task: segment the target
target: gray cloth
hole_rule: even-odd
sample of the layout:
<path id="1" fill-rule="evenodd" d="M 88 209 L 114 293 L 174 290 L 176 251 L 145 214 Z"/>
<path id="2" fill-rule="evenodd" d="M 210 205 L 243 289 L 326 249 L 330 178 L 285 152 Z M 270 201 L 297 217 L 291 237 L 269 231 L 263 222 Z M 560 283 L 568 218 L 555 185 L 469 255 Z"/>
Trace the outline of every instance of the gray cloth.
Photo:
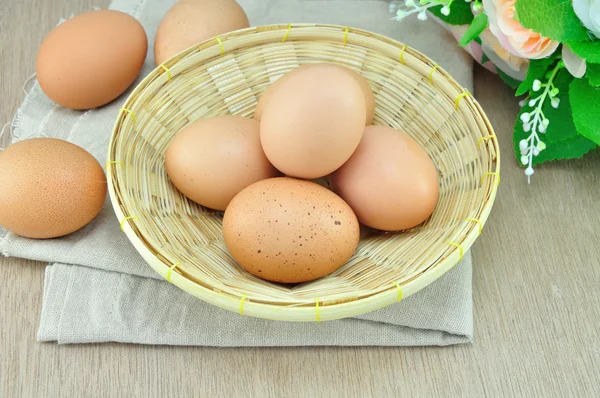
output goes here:
<path id="1" fill-rule="evenodd" d="M 319 323 L 295 323 L 268 321 L 238 315 L 204 303 L 162 280 L 142 259 L 120 230 L 118 222 L 107 199 L 104 209 L 92 223 L 72 235 L 58 239 L 34 241 L 0 230 L 0 251 L 6 256 L 21 257 L 54 263 L 47 267 L 38 340 L 65 343 L 82 343 L 114 341 L 131 343 L 218 346 L 405 345 L 443 345 L 471 342 L 473 333 L 471 283 L 471 255 L 467 252 L 463 261 L 436 282 L 398 304 L 356 318 Z M 469 90 L 472 86 L 472 60 L 458 48 L 452 36 L 434 22 L 421 23 L 413 19 L 398 23 L 391 20 L 387 2 L 359 0 L 331 1 L 238 0 L 247 13 L 253 25 L 296 22 L 331 23 L 374 31 L 402 41 L 424 52 L 449 71 Z M 14 141 L 39 136 L 58 137 L 83 146 L 104 165 L 107 145 L 114 121 L 127 94 L 110 104 L 99 109 L 83 112 L 69 110 L 56 105 L 46 97 L 35 82 L 17 113 L 14 126 Z M 110 8 L 128 12 L 142 22 L 147 32 L 150 46 L 146 63 L 137 82 L 154 67 L 152 43 L 157 25 L 174 0 L 114 0 Z"/>

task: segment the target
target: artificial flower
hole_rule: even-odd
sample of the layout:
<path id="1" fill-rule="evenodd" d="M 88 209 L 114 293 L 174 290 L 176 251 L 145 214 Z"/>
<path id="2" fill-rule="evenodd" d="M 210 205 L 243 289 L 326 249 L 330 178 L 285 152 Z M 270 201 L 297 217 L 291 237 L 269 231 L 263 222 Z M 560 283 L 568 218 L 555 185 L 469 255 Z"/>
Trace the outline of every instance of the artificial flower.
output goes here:
<path id="1" fill-rule="evenodd" d="M 514 17 L 516 13 L 515 6 L 516 0 L 483 0 L 484 11 L 488 16 L 490 30 L 499 41 L 503 47 L 511 53 L 519 57 L 531 59 L 539 59 L 549 57 L 557 48 L 559 43 L 543 36 L 529 29 L 524 28 Z"/>
<path id="2" fill-rule="evenodd" d="M 600 0 L 573 0 L 573 7 L 576 14 L 586 28 L 592 32 L 596 37 L 600 38 Z"/>
<path id="3" fill-rule="evenodd" d="M 563 44 L 562 53 L 562 59 L 564 63 L 566 68 L 575 78 L 579 78 L 583 77 L 587 69 L 586 60 L 580 57 L 576 54 L 567 46 Z"/>
<path id="4" fill-rule="evenodd" d="M 512 77 L 519 80 L 524 80 L 529 64 L 529 59 L 521 57 L 510 52 L 503 47 L 497 37 L 488 29 L 480 34 L 483 50 L 486 54 L 495 64 L 498 67 L 507 74 Z M 498 58 L 494 57 L 495 54 Z"/>

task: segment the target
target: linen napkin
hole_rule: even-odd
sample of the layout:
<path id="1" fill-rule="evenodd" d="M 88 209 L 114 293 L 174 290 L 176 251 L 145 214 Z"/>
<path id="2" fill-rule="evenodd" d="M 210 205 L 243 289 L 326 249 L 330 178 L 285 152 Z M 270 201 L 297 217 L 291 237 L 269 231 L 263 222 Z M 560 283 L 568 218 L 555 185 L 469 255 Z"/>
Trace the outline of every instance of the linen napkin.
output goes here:
<path id="1" fill-rule="evenodd" d="M 37 340 L 64 343 L 119 342 L 129 343 L 216 346 L 248 346 L 375 345 L 386 346 L 441 345 L 471 342 L 473 333 L 471 272 L 472 268 L 470 253 L 466 253 L 463 261 L 436 282 L 398 304 L 354 318 L 318 323 L 276 322 L 241 316 L 200 301 L 161 279 L 142 259 L 119 228 L 119 224 L 108 201 L 96 219 L 82 230 L 63 238 L 39 241 L 21 238 L 0 228 L 0 250 L 3 255 L 27 258 L 52 263 L 46 269 L 43 304 Z M 404 42 L 428 55 L 450 72 L 465 88 L 472 89 L 472 59 L 457 47 L 453 37 L 434 21 L 422 22 L 410 19 L 400 23 L 391 20 L 387 1 L 351 0 L 330 1 L 272 0 L 238 0 L 253 25 L 297 22 L 330 23 L 370 30 Z M 85 112 L 69 110 L 55 104 L 44 95 L 36 80 L 16 114 L 12 128 L 12 141 L 41 136 L 61 138 L 85 148 L 104 165 L 109 137 L 119 109 L 131 90 L 109 105 Z M 136 83 L 154 68 L 152 43 L 159 21 L 176 0 L 114 0 L 109 8 L 130 13 L 142 23 L 148 35 L 149 49 L 145 65 Z"/>

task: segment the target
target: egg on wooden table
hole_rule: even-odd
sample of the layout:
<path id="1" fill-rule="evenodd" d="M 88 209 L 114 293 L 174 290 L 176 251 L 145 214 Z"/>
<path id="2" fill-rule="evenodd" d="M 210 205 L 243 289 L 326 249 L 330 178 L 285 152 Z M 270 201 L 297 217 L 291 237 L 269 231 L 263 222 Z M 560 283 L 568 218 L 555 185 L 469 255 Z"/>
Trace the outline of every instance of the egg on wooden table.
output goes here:
<path id="1" fill-rule="evenodd" d="M 261 181 L 247 187 L 234 197 L 224 214 L 223 223 L 223 234 L 227 248 L 234 259 L 251 274 L 266 280 L 284 283 L 299 283 L 321 278 L 335 271 L 347 262 L 356 250 L 360 233 L 358 220 L 350 207 L 338 196 L 329 190 L 313 182 L 285 177 L 279 177 Z"/>
<path id="2" fill-rule="evenodd" d="M 136 19 L 125 13 L 112 10 L 98 10 L 79 15 L 60 24 L 44 40 L 39 50 L 36 63 L 36 73 L 40 86 L 47 96 L 55 102 L 65 107 L 78 110 L 95 108 L 106 104 L 117 98 L 134 82 L 142 67 L 147 53 L 147 38 L 143 27 Z"/>
<path id="3" fill-rule="evenodd" d="M 426 220 L 433 212 L 437 204 L 439 192 L 438 172 L 433 162 L 425 150 L 412 138 L 406 134 L 387 126 L 367 126 L 358 148 L 347 162 L 330 176 L 330 182 L 333 190 L 339 195 L 352 207 L 360 222 L 372 228 L 387 231 L 397 231 L 412 228 Z"/>
<path id="4" fill-rule="evenodd" d="M 189 47 L 224 33 L 249 27 L 249 21 L 243 9 L 233 0 L 181 0 L 174 5 L 165 15 L 161 21 L 157 30 L 154 45 L 154 55 L 156 64 L 160 65 L 168 59 Z"/>
<path id="5" fill-rule="evenodd" d="M 50 138 L 36 138 L 22 141 L 9 146 L 0 153 L 0 225 L 18 235 L 30 238 L 54 238 L 69 234 L 83 227 L 95 218 L 102 208 L 105 201 L 107 190 L 106 178 L 102 167 L 94 157 L 83 149 L 66 141 Z"/>
<path id="6" fill-rule="evenodd" d="M 183 194 L 193 201 L 207 207 L 218 210 L 224 210 L 234 196 L 244 188 L 255 182 L 278 175 L 278 171 L 270 164 L 261 147 L 259 133 L 259 124 L 255 120 L 238 116 L 228 115 L 202 119 L 189 125 L 176 135 L 168 147 L 166 153 L 166 168 L 171 181 Z"/>
<path id="7" fill-rule="evenodd" d="M 360 85 L 353 76 L 338 66 L 329 64 L 319 64 L 304 68 L 298 68 L 291 72 L 272 94 L 262 113 L 260 132 L 261 141 L 265 154 L 274 166 L 286 175 L 306 179 L 314 179 L 327 175 L 341 166 L 352 154 L 360 142 L 366 122 L 366 104 L 364 95 Z"/>

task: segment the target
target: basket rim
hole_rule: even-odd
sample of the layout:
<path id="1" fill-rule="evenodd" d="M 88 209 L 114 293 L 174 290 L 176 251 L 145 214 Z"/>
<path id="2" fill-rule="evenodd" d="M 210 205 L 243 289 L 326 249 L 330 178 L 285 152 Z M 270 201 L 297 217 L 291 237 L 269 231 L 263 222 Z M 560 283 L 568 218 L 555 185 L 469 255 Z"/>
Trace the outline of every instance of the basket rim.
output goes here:
<path id="1" fill-rule="evenodd" d="M 135 224 L 135 215 L 129 213 L 119 200 L 115 183 L 116 176 L 115 167 L 107 167 L 108 190 L 113 208 L 126 236 L 148 264 L 160 275 L 179 288 L 200 299 L 221 308 L 245 315 L 272 320 L 295 321 L 319 321 L 340 319 L 359 315 L 385 307 L 411 295 L 426 287 L 455 266 L 472 246 L 486 223 L 496 198 L 499 182 L 500 160 L 500 150 L 497 139 L 487 140 L 482 149 L 487 151 L 494 167 L 488 173 L 496 174 L 498 178 L 487 183 L 487 190 L 478 223 L 472 222 L 462 241 L 455 244 L 450 254 L 442 258 L 418 275 L 400 285 L 396 283 L 383 291 L 348 302 L 327 304 L 327 298 L 315 300 L 312 305 L 296 306 L 283 306 L 252 301 L 244 295 L 237 296 L 220 292 L 195 282 L 173 270 L 173 265 L 167 264 L 153 253 L 136 231 Z M 212 38 L 187 48 L 156 67 L 134 88 L 122 106 L 126 109 L 134 103 L 139 93 L 159 75 L 165 72 L 164 66 L 170 68 L 180 60 L 195 52 L 226 52 L 235 39 L 265 32 L 285 31 L 285 40 L 294 41 L 294 35 L 290 32 L 308 28 L 340 31 L 340 39 L 351 44 L 353 37 L 362 36 L 373 38 L 397 48 L 400 54 L 410 55 L 427 64 L 451 84 L 467 92 L 450 74 L 424 54 L 400 42 L 380 34 L 357 28 L 328 24 L 293 23 L 285 24 L 262 25 L 234 31 Z M 486 128 L 485 136 L 495 136 L 494 130 L 487 116 L 480 105 L 472 95 L 460 97 L 462 102 L 468 104 L 476 110 L 470 112 L 480 117 Z M 124 117 L 123 112 L 119 112 L 113 127 L 107 153 L 107 165 L 113 160 L 111 155 Z"/>

